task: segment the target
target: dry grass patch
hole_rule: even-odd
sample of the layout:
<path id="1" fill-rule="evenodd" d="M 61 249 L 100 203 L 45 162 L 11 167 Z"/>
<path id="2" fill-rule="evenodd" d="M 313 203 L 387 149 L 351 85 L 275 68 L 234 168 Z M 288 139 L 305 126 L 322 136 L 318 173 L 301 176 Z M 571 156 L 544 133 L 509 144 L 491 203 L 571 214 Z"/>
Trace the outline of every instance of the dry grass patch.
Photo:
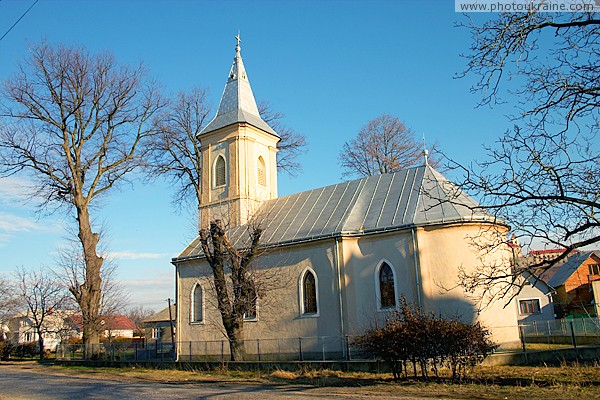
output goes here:
<path id="1" fill-rule="evenodd" d="M 522 399 L 526 400 L 571 399 L 600 399 L 600 366 L 565 366 L 559 367 L 483 366 L 476 367 L 462 383 L 452 383 L 448 376 L 426 382 L 419 379 L 408 378 L 395 382 L 390 374 L 383 374 L 306 369 L 296 371 L 276 370 L 268 372 L 262 371 L 245 371 L 221 369 L 210 371 L 163 370 L 143 368 L 97 368 L 75 367 L 44 367 L 49 369 L 72 375 L 85 375 L 110 379 L 172 383 L 198 383 L 207 382 L 230 383 L 256 383 L 276 385 L 309 385 L 323 388 L 330 387 L 337 393 L 388 394 L 394 396 L 473 399 Z"/>

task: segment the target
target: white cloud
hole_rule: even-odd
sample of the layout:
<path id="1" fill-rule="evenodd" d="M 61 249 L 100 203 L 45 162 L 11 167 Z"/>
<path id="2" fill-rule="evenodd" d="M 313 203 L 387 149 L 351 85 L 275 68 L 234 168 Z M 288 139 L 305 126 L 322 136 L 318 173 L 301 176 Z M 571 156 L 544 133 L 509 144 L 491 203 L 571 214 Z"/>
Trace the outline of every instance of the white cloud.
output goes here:
<path id="1" fill-rule="evenodd" d="M 15 177 L 8 177 L 4 178 L 0 178 L 0 201 L 4 202 L 8 204 L 9 202 L 13 206 L 26 202 L 29 198 L 27 194 L 31 192 L 32 184 L 28 181 L 23 179 L 19 179 Z"/>
<path id="2" fill-rule="evenodd" d="M 170 256 L 165 253 L 149 253 L 129 251 L 117 251 L 115 252 L 108 252 L 107 255 L 109 258 L 116 259 L 120 259 L 122 260 L 126 259 L 130 260 L 151 259 L 157 259 Z"/>
<path id="3" fill-rule="evenodd" d="M 44 226 L 40 224 L 36 221 L 34 219 L 22 217 L 12 214 L 4 212 L 0 212 L 0 231 L 11 232 L 22 232 L 39 231 L 48 230 Z"/>

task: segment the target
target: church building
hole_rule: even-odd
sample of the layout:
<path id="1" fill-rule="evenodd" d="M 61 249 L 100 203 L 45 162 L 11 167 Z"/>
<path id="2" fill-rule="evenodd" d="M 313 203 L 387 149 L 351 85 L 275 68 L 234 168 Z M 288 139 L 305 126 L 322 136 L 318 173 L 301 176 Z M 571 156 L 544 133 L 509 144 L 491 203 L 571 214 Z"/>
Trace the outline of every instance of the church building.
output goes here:
<path id="1" fill-rule="evenodd" d="M 350 181 L 281 197 L 277 197 L 277 176 L 276 155 L 279 136 L 260 116 L 242 59 L 238 40 L 233 64 L 215 117 L 198 135 L 202 148 L 202 199 L 199 209 L 199 227 L 207 227 L 212 220 L 219 219 L 226 222 L 228 239 L 235 246 L 243 246 L 250 225 L 260 224 L 262 253 L 254 260 L 254 268 L 266 278 L 268 290 L 256 300 L 244 323 L 245 340 L 260 340 L 262 353 L 293 351 L 285 346 L 295 346 L 302 337 L 306 346 L 316 345 L 315 351 L 345 354 L 344 337 L 360 334 L 383 321 L 390 311 L 398 308 L 402 296 L 425 311 L 449 317 L 459 317 L 466 322 L 480 321 L 493 332 L 493 341 L 502 344 L 519 342 L 516 305 L 497 301 L 482 309 L 457 284 L 460 270 L 474 271 L 490 260 L 510 268 L 510 251 L 501 249 L 486 253 L 484 261 L 473 246 L 472 239 L 505 235 L 507 230 L 473 200 L 424 161 L 423 165 L 387 174 Z M 178 356 L 183 359 L 222 352 L 220 343 L 226 338 L 217 305 L 212 273 L 197 236 L 173 261 L 176 271 Z"/>

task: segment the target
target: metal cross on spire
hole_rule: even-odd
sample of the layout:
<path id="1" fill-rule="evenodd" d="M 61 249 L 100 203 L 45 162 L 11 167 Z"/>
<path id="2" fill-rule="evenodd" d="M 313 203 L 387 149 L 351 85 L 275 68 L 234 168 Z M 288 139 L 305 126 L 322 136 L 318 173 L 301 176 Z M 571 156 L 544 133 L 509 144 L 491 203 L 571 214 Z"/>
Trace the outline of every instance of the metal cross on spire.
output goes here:
<path id="1" fill-rule="evenodd" d="M 428 164 L 428 158 L 429 152 L 427 148 L 425 136 L 425 133 L 423 133 L 423 144 L 424 148 L 423 152 L 424 160 L 426 167 Z"/>
<path id="2" fill-rule="evenodd" d="M 237 39 L 236 49 L 236 53 L 238 53 L 239 54 L 241 49 L 240 42 L 241 44 L 241 39 L 239 30 L 238 29 L 238 33 L 235 37 L 236 41 Z"/>

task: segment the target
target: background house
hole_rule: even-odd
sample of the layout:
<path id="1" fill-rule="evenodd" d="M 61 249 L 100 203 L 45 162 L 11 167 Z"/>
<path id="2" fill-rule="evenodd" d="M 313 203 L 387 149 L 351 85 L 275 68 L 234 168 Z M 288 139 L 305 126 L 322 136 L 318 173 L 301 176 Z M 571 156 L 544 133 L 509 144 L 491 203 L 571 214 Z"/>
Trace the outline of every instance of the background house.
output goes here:
<path id="1" fill-rule="evenodd" d="M 542 280 L 536 276 L 525 273 L 523 276 L 524 282 L 520 291 L 516 297 L 518 318 L 519 324 L 552 320 L 556 318 L 553 301 L 555 290 Z"/>
<path id="2" fill-rule="evenodd" d="M 41 329 L 44 341 L 44 351 L 55 351 L 58 344 L 67 339 L 72 337 L 77 336 L 77 332 L 68 321 L 73 313 L 71 310 L 56 310 L 44 317 L 44 322 Z M 5 336 L 8 341 L 16 345 L 37 342 L 39 337 L 35 325 L 33 317 L 29 311 L 24 311 L 7 320 Z"/>
<path id="3" fill-rule="evenodd" d="M 139 330 L 138 328 L 132 320 L 126 316 L 120 315 L 113 316 L 100 316 L 100 324 L 102 328 L 101 334 L 107 339 L 110 340 L 117 338 L 133 338 Z M 70 316 L 69 320 L 73 327 L 78 332 L 78 336 L 81 338 L 83 334 L 82 323 L 82 317 L 78 314 Z"/>
<path id="4" fill-rule="evenodd" d="M 561 318 L 565 316 L 597 316 L 592 282 L 600 280 L 600 252 L 596 251 L 582 252 L 569 256 L 569 260 L 557 269 L 553 276 L 548 280 L 548 284 L 556 290 L 555 308 L 558 317 Z"/>
<path id="5" fill-rule="evenodd" d="M 173 331 L 175 334 L 176 324 L 176 305 L 171 305 L 170 309 L 167 307 L 160 311 L 142 320 L 143 323 L 144 335 L 147 342 L 157 341 L 158 342 L 171 342 L 175 340 L 171 332 L 171 327 L 173 327 Z"/>

